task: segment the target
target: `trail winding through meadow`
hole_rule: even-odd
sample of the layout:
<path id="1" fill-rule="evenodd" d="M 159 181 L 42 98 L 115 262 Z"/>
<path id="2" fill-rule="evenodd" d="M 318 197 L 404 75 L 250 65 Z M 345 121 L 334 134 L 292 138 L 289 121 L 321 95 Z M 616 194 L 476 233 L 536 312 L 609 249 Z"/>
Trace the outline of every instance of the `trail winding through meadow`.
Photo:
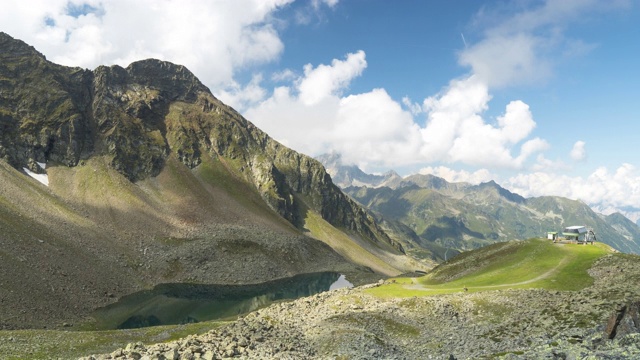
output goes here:
<path id="1" fill-rule="evenodd" d="M 557 273 L 571 260 L 577 257 L 573 254 L 567 254 L 556 266 L 540 275 L 534 278 L 518 282 L 495 285 L 477 286 L 471 287 L 467 287 L 467 289 L 480 289 L 495 288 L 515 286 L 524 285 L 536 282 L 551 277 Z M 410 279 L 412 283 L 404 286 L 405 289 L 416 290 L 421 290 L 428 291 L 439 290 L 436 288 L 430 288 L 418 282 L 417 278 L 414 277 Z"/>

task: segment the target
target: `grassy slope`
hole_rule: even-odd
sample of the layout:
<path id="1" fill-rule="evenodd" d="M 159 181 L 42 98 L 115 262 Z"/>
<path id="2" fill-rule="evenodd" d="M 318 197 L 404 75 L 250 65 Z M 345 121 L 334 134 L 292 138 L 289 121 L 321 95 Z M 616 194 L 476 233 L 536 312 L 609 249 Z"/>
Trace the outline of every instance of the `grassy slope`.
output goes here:
<path id="1" fill-rule="evenodd" d="M 405 278 L 369 291 L 376 295 L 386 297 L 420 296 L 446 293 L 461 292 L 466 287 L 469 292 L 513 288 L 539 288 L 559 290 L 579 290 L 592 284 L 592 279 L 587 272 L 595 260 L 614 251 L 607 245 L 600 243 L 594 245 L 554 244 L 546 240 L 534 239 L 522 242 L 518 241 L 498 244 L 463 254 L 440 266 L 425 276 L 415 280 Z"/>
<path id="2" fill-rule="evenodd" d="M 119 348 L 123 348 L 129 343 L 141 342 L 147 344 L 172 341 L 191 335 L 201 334 L 224 324 L 224 322 L 216 321 L 211 321 L 191 324 L 152 327 L 137 329 L 102 331 L 19 330 L 0 332 L 0 358 L 5 360 L 32 359 L 74 359 L 92 353 L 107 353 Z"/>
<path id="3" fill-rule="evenodd" d="M 310 235 L 324 242 L 330 246 L 341 255 L 350 261 L 370 268 L 377 272 L 391 276 L 397 275 L 402 272 L 381 259 L 381 255 L 376 255 L 341 231 L 334 227 L 326 221 L 318 214 L 308 210 L 304 225 L 305 229 L 309 231 Z"/>

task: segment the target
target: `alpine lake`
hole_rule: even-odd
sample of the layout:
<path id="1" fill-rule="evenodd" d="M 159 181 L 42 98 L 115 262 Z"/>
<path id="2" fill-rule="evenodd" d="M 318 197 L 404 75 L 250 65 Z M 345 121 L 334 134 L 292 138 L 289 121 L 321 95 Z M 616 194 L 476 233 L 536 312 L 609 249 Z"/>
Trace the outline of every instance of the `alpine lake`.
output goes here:
<path id="1" fill-rule="evenodd" d="M 236 317 L 267 306 L 276 302 L 296 299 L 335 289 L 354 286 L 343 275 L 333 272 L 321 272 L 323 273 L 305 274 L 253 285 L 208 285 L 177 283 L 160 284 L 152 289 L 138 292 L 120 298 L 117 302 L 97 310 L 91 315 L 95 320 L 94 326 L 96 330 L 128 329 L 162 325 L 172 325 L 214 320 L 234 319 Z"/>

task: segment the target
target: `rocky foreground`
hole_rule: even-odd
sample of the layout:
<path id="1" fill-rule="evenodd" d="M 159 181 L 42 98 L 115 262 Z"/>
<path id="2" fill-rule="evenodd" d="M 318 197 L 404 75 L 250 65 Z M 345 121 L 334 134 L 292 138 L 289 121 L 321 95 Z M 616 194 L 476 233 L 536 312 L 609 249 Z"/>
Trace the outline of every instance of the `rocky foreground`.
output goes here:
<path id="1" fill-rule="evenodd" d="M 199 336 L 190 336 L 178 341 L 151 345 L 133 344 L 108 354 L 90 356 L 83 359 L 213 359 L 228 358 L 251 359 L 455 359 L 497 358 L 516 359 L 622 359 L 640 358 L 639 305 L 635 300 L 640 299 L 640 265 L 635 257 L 618 254 L 601 258 L 589 272 L 596 279 L 592 286 L 576 292 L 538 290 L 506 290 L 394 299 L 382 299 L 368 294 L 367 289 L 381 284 L 327 292 L 290 302 L 281 303 L 250 314 L 227 325 Z"/>

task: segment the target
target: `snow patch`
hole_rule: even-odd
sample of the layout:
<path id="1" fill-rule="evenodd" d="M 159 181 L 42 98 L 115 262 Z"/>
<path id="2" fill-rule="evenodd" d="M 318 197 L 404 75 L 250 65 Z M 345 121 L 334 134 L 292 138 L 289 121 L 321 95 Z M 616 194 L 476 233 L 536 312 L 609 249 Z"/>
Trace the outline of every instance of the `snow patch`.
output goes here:
<path id="1" fill-rule="evenodd" d="M 35 179 L 41 183 L 47 186 L 49 186 L 49 182 L 48 175 L 46 174 L 38 174 L 31 171 L 27 168 L 22 167 L 24 168 L 23 169 L 27 175 L 28 175 Z"/>
<path id="2" fill-rule="evenodd" d="M 46 168 L 46 163 L 36 162 L 41 169 L 45 170 Z"/>

